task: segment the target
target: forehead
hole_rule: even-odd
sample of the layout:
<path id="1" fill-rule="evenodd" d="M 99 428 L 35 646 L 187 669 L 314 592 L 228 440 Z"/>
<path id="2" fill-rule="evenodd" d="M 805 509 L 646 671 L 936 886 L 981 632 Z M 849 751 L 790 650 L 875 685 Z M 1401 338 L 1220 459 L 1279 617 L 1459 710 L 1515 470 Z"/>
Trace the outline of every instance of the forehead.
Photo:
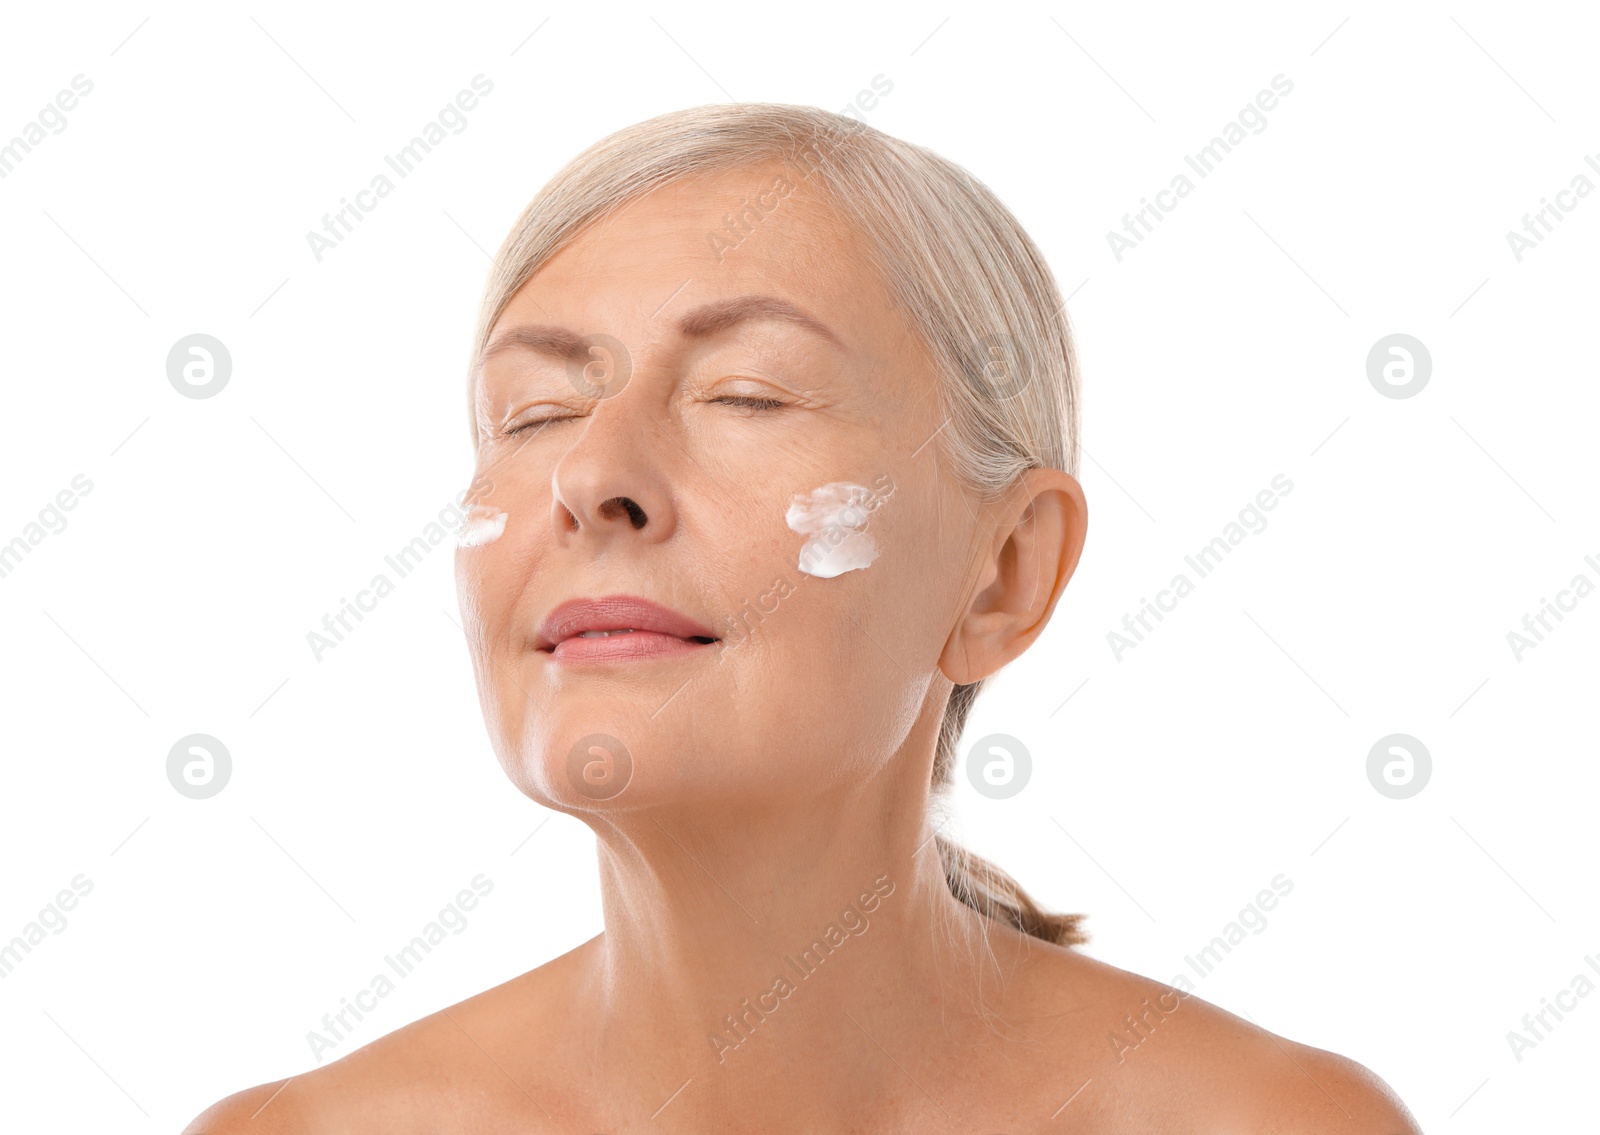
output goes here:
<path id="1" fill-rule="evenodd" d="M 497 321 L 496 329 L 550 315 L 581 331 L 649 331 L 705 301 L 750 295 L 777 296 L 816 316 L 847 342 L 873 354 L 904 338 L 905 332 L 879 274 L 868 242 L 827 199 L 817 179 L 792 166 L 776 162 L 679 180 L 657 189 L 593 223 L 539 269 L 517 293 Z"/>

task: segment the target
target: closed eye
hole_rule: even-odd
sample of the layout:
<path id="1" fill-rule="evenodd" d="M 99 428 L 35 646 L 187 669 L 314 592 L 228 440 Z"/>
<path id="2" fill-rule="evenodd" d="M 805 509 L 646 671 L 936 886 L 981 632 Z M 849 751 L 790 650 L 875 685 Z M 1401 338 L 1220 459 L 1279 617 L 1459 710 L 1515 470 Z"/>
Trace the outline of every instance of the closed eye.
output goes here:
<path id="1" fill-rule="evenodd" d="M 776 409 L 786 404 L 780 399 L 749 396 L 741 396 L 727 395 L 711 399 L 712 402 L 739 406 L 754 409 Z"/>
<path id="2" fill-rule="evenodd" d="M 572 420 L 580 415 L 564 415 L 562 416 L 549 416 L 541 418 L 532 419 L 505 431 L 503 436 L 510 436 L 527 431 L 537 431 L 550 424 L 559 421 Z"/>
<path id="3" fill-rule="evenodd" d="M 708 400 L 714 404 L 726 404 L 754 410 L 775 410 L 788 404 L 779 398 L 736 395 L 725 395 Z M 553 423 L 563 421 L 572 420 L 583 415 L 553 415 L 529 420 L 504 431 L 504 436 L 510 436 L 526 432 L 536 432 Z"/>

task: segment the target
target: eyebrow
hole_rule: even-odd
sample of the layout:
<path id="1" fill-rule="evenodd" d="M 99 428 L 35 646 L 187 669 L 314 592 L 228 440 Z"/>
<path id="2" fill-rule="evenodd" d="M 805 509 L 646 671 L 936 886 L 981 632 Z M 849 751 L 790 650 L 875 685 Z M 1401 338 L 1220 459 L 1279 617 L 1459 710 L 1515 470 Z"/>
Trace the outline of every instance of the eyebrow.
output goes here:
<path id="1" fill-rule="evenodd" d="M 758 320 L 784 321 L 803 328 L 843 349 L 845 343 L 825 323 L 788 301 L 768 295 L 747 295 L 724 300 L 711 301 L 690 311 L 678 321 L 678 331 L 684 337 L 694 339 L 710 338 L 744 322 Z M 587 361 L 590 356 L 583 337 L 569 329 L 546 325 L 527 325 L 506 330 L 487 345 L 480 358 L 480 363 L 505 350 L 522 349 L 555 358 Z"/>
<path id="2" fill-rule="evenodd" d="M 567 329 L 542 325 L 528 325 L 509 329 L 488 344 L 480 357 L 480 364 L 492 356 L 507 350 L 520 349 L 560 359 L 588 360 L 589 355 L 581 336 Z"/>
<path id="3" fill-rule="evenodd" d="M 785 321 L 804 328 L 842 348 L 844 343 L 826 324 L 790 302 L 767 295 L 747 295 L 730 299 L 710 302 L 692 310 L 679 321 L 679 333 L 690 338 L 705 338 L 722 332 L 744 321 L 764 319 Z"/>

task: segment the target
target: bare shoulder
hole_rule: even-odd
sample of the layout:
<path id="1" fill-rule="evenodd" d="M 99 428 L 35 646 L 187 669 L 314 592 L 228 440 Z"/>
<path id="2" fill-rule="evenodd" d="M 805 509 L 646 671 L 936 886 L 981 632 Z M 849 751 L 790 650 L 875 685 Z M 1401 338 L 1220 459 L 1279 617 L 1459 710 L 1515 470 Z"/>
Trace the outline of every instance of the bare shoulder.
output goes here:
<path id="1" fill-rule="evenodd" d="M 1354 1060 L 1278 1036 L 1183 989 L 1116 968 L 1076 951 L 1046 945 L 1037 955 L 1030 980 L 1032 1001 L 1056 1026 L 1045 1033 L 1050 1060 L 1078 1069 L 1085 1114 L 1097 1115 L 1103 1130 L 1225 1131 L 1279 1135 L 1346 1132 L 1350 1135 L 1420 1135 L 1420 1128 L 1401 1100 L 1380 1077 Z"/>
<path id="2" fill-rule="evenodd" d="M 1421 1135 L 1421 1129 L 1407 1107 L 1385 1081 L 1362 1064 L 1341 1055 L 1294 1042 L 1261 1030 L 1294 1066 L 1293 1073 L 1281 1068 L 1262 1080 L 1261 1089 L 1266 1111 L 1257 1127 L 1261 1132 L 1282 1131 L 1290 1135 L 1328 1130 L 1379 1135 Z"/>
<path id="3" fill-rule="evenodd" d="M 277 1135 L 297 1128 L 281 1126 L 278 1121 L 283 1114 L 282 1110 L 257 1122 L 257 1117 L 283 1090 L 290 1080 L 282 1080 L 253 1087 L 236 1093 L 214 1104 L 199 1115 L 183 1130 L 182 1135 L 227 1135 L 248 1130 L 265 1135 Z"/>
<path id="4" fill-rule="evenodd" d="M 432 1119 L 444 1115 L 483 1133 L 526 1129 L 529 1118 L 547 1119 L 554 1096 L 535 1085 L 533 1071 L 540 1058 L 554 1055 L 528 1043 L 527 1021 L 557 1018 L 584 945 L 530 972 L 399 1028 L 339 1059 L 290 1078 L 247 1088 L 214 1104 L 191 1122 L 182 1135 L 358 1135 L 367 1131 L 391 1134 L 435 1129 Z"/>

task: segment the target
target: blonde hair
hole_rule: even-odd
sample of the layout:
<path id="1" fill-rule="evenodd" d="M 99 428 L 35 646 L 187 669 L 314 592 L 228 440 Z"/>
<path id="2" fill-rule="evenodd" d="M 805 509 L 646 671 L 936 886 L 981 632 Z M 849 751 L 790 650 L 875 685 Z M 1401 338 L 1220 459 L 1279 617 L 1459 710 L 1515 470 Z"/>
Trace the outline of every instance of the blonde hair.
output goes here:
<path id="1" fill-rule="evenodd" d="M 779 162 L 795 170 L 864 235 L 891 295 L 922 339 L 941 376 L 945 427 L 937 434 L 938 450 L 961 478 L 985 501 L 997 497 L 1030 467 L 1078 471 L 1078 365 L 1059 287 L 1037 247 L 992 191 L 955 163 L 844 116 L 807 106 L 746 103 L 710 105 L 671 112 L 620 130 L 585 150 L 552 178 L 523 211 L 494 258 L 480 309 L 469 370 L 469 399 L 489 333 L 511 298 L 532 275 L 590 224 L 663 185 L 699 175 Z M 1082 915 L 1051 913 L 1039 907 L 1008 874 L 942 835 L 934 836 L 951 894 L 979 913 L 1061 946 L 1083 943 Z M 931 778 L 935 795 L 950 787 L 961 731 L 984 681 L 954 686 L 941 724 Z"/>

